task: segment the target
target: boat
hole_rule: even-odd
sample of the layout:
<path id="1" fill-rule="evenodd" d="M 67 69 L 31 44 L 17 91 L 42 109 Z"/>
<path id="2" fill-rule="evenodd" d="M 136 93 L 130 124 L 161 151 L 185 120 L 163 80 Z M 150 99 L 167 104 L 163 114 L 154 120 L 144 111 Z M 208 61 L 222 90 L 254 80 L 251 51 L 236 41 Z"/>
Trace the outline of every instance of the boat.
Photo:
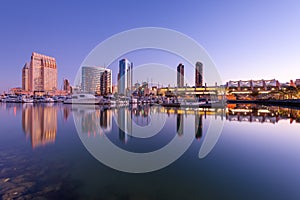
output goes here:
<path id="1" fill-rule="evenodd" d="M 23 96 L 25 97 L 22 97 L 22 103 L 33 103 L 34 102 L 33 98 L 27 97 Z"/>
<path id="2" fill-rule="evenodd" d="M 11 103 L 17 103 L 21 102 L 21 98 L 19 96 L 15 95 L 10 95 L 6 97 L 7 98 L 2 99 L 2 102 Z"/>
<path id="3" fill-rule="evenodd" d="M 55 102 L 53 98 L 49 97 L 46 97 L 44 100 L 45 103 L 54 103 Z"/>
<path id="4" fill-rule="evenodd" d="M 64 96 L 54 96 L 53 99 L 54 101 L 60 103 L 64 101 L 65 99 L 66 101 L 66 97 Z"/>
<path id="5" fill-rule="evenodd" d="M 119 106 L 124 106 L 129 105 L 130 99 L 129 97 L 119 97 L 116 102 L 116 105 Z"/>
<path id="6" fill-rule="evenodd" d="M 62 103 L 67 104 L 98 104 L 100 103 L 100 99 L 99 99 L 93 95 L 91 94 L 74 94 L 70 97 L 66 98 L 66 100 Z"/>

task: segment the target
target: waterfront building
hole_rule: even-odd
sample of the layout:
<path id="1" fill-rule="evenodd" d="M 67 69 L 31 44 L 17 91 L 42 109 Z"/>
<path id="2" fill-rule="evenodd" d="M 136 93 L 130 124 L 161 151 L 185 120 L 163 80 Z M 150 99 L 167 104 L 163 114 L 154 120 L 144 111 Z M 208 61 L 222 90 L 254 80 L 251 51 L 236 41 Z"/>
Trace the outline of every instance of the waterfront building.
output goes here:
<path id="1" fill-rule="evenodd" d="M 272 91 L 280 89 L 281 86 L 278 80 L 274 79 L 268 80 L 261 79 L 263 80 L 249 80 L 243 81 L 245 80 L 234 81 L 230 81 L 226 83 L 226 86 L 227 90 L 235 92 L 235 93 L 242 92 L 244 93 L 248 91 L 250 92 L 255 91 L 267 91 L 272 90 Z"/>
<path id="2" fill-rule="evenodd" d="M 105 95 L 112 94 L 112 73 L 110 69 L 105 69 L 105 71 L 101 74 L 100 81 L 100 89 L 101 95 Z"/>
<path id="3" fill-rule="evenodd" d="M 25 63 L 24 67 L 22 69 L 22 90 L 27 91 L 29 90 L 29 73 L 30 65 L 29 63 Z"/>
<path id="4" fill-rule="evenodd" d="M 200 62 L 196 62 L 195 67 L 195 87 L 202 87 L 203 85 L 203 64 Z"/>
<path id="5" fill-rule="evenodd" d="M 118 82 L 118 93 L 123 95 L 127 95 L 127 96 L 131 95 L 132 90 L 133 78 L 133 63 L 126 59 L 123 59 L 119 61 L 119 65 Z"/>
<path id="6" fill-rule="evenodd" d="M 55 58 L 40 54 L 33 52 L 31 58 L 31 59 L 28 76 L 29 77 L 28 82 L 28 87 L 29 91 L 33 92 L 36 91 L 55 91 L 57 88 L 57 67 Z"/>
<path id="7" fill-rule="evenodd" d="M 73 91 L 71 91 L 71 87 L 70 83 L 68 79 L 64 79 L 63 82 L 63 90 L 68 94 L 69 94 Z"/>
<path id="8" fill-rule="evenodd" d="M 111 70 L 103 67 L 98 67 L 94 66 L 94 67 L 87 66 L 83 66 L 82 69 L 82 79 L 81 88 L 83 92 L 85 92 L 100 95 L 106 95 L 110 93 L 111 93 L 112 89 L 111 74 Z"/>
<path id="9" fill-rule="evenodd" d="M 177 87 L 180 88 L 184 87 L 184 66 L 181 62 L 177 67 Z"/>

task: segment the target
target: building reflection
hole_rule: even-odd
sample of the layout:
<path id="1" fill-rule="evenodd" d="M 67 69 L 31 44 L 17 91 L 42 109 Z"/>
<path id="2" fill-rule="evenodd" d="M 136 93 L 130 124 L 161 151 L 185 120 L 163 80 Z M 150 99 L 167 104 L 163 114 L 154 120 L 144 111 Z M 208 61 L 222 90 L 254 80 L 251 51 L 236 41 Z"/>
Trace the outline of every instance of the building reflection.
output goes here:
<path id="1" fill-rule="evenodd" d="M 195 117 L 195 138 L 199 140 L 202 138 L 203 131 L 202 128 L 203 130 L 202 123 L 202 115 L 196 114 Z"/>
<path id="2" fill-rule="evenodd" d="M 71 109 L 70 105 L 64 105 L 63 108 L 63 117 L 65 121 L 67 121 L 71 113 Z"/>
<path id="3" fill-rule="evenodd" d="M 177 133 L 180 137 L 181 136 L 183 135 L 184 127 L 183 114 L 177 114 L 177 127 L 176 131 L 177 129 Z"/>
<path id="4" fill-rule="evenodd" d="M 44 105 L 35 105 L 25 104 L 22 111 L 22 127 L 27 137 L 29 137 L 31 141 L 32 148 L 36 148 L 36 147 L 45 145 L 50 143 L 54 143 L 55 141 L 57 130 L 57 110 L 55 107 Z"/>
<path id="5" fill-rule="evenodd" d="M 85 133 L 89 136 L 96 136 L 97 134 L 102 135 L 107 132 L 110 132 L 112 129 L 112 110 L 108 109 L 101 108 L 97 106 L 82 105 L 72 106 L 72 110 L 74 114 L 76 124 L 78 125 L 79 130 L 81 133 Z"/>
<path id="6" fill-rule="evenodd" d="M 122 142 L 126 143 L 128 139 L 128 138 L 132 133 L 132 118 L 133 112 L 132 114 L 132 109 L 128 109 L 124 107 L 119 107 L 121 108 L 115 109 L 115 113 L 117 120 L 119 132 L 119 138 Z"/>
<path id="7" fill-rule="evenodd" d="M 179 129 L 179 124 L 183 119 L 180 117 L 183 115 L 190 115 L 201 116 L 201 120 L 195 119 L 195 127 L 197 126 L 196 124 L 201 121 L 203 116 L 205 120 L 209 116 L 213 116 L 216 118 L 220 117 L 222 121 L 224 118 L 229 121 L 249 122 L 272 123 L 274 124 L 279 122 L 281 120 L 290 120 L 290 123 L 297 122 L 295 123 L 300 123 L 300 109 L 290 108 L 285 108 L 276 106 L 272 106 L 254 105 L 255 104 L 249 105 L 240 104 L 238 105 L 234 104 L 230 104 L 225 108 L 201 108 L 197 109 L 177 108 L 167 108 L 160 110 L 168 115 L 177 114 L 177 132 Z"/>
<path id="8" fill-rule="evenodd" d="M 134 123 L 138 126 L 145 126 L 149 125 L 153 117 L 157 117 L 161 114 L 163 114 L 175 117 L 175 126 L 177 135 L 180 136 L 191 133 L 184 133 L 191 126 L 196 139 L 199 140 L 203 137 L 203 127 L 204 121 L 209 119 L 216 120 L 214 119 L 226 120 L 230 122 L 244 122 L 253 123 L 257 122 L 262 123 L 270 123 L 274 124 L 281 120 L 289 120 L 290 123 L 295 122 L 300 123 L 300 110 L 268 106 L 248 105 L 230 105 L 226 108 L 199 108 L 195 109 L 183 108 L 168 108 L 157 106 L 134 105 L 133 107 L 106 108 L 100 107 L 89 109 L 86 108 L 75 111 L 75 115 L 77 119 L 80 118 L 79 124 L 81 125 L 82 132 L 88 134 L 88 136 L 100 134 L 109 133 L 113 131 L 113 127 L 112 118 L 114 117 L 117 124 L 116 137 L 125 144 L 132 136 L 133 124 Z"/>
<path id="9" fill-rule="evenodd" d="M 231 105 L 231 106 L 227 108 L 227 110 L 226 119 L 230 121 L 249 122 L 270 123 L 274 124 L 279 122 L 281 120 L 289 120 L 292 124 L 294 120 L 297 124 L 300 122 L 300 110 L 295 109 L 291 108 L 286 108 L 273 106 L 269 106 L 247 105 Z"/>
<path id="10" fill-rule="evenodd" d="M 132 115 L 131 114 L 133 122 L 139 126 L 147 126 L 151 123 L 150 110 L 150 106 L 148 105 L 137 105 L 128 109 L 131 109 Z"/>
<path id="11" fill-rule="evenodd" d="M 110 132 L 112 129 L 112 110 L 108 109 L 102 109 L 104 110 L 100 110 L 100 127 L 102 128 L 104 132 Z"/>

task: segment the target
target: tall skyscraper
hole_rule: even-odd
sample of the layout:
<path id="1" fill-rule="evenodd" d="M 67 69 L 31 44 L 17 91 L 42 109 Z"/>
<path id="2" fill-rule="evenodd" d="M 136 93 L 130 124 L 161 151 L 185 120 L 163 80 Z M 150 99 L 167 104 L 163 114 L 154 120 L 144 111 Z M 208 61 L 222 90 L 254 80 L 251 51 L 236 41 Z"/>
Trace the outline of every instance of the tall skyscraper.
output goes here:
<path id="1" fill-rule="evenodd" d="M 110 69 L 106 69 L 101 75 L 100 80 L 100 87 L 101 95 L 107 95 L 112 93 L 112 73 Z"/>
<path id="2" fill-rule="evenodd" d="M 84 92 L 101 95 L 106 95 L 110 93 L 111 93 L 112 84 L 111 79 L 111 70 L 103 67 L 91 67 L 86 66 L 82 67 L 82 83 L 81 85 Z"/>
<path id="3" fill-rule="evenodd" d="M 177 87 L 180 88 L 184 87 L 184 65 L 181 63 L 180 63 L 177 68 Z"/>
<path id="4" fill-rule="evenodd" d="M 203 64 L 200 62 L 196 62 L 195 67 L 195 86 L 198 87 L 199 87 L 203 86 Z"/>
<path id="5" fill-rule="evenodd" d="M 29 75 L 30 65 L 29 63 L 25 63 L 24 67 L 22 69 L 22 90 L 27 91 L 29 90 Z"/>
<path id="6" fill-rule="evenodd" d="M 131 95 L 132 86 L 133 80 L 133 63 L 126 59 L 123 59 L 119 61 L 119 65 L 118 82 L 118 93 L 120 94 L 127 95 Z"/>
<path id="7" fill-rule="evenodd" d="M 56 90 L 57 88 L 57 67 L 55 58 L 40 54 L 33 52 L 31 58 L 29 74 L 29 90 L 33 92 L 34 91 L 49 91 Z"/>

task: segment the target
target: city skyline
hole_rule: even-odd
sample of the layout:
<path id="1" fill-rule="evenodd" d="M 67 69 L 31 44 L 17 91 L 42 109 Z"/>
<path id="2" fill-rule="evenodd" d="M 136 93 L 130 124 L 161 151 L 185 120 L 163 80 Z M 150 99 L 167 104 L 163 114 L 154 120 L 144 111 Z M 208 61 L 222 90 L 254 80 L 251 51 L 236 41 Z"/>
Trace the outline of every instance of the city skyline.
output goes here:
<path id="1" fill-rule="evenodd" d="M 76 73 L 84 59 L 92 49 L 102 41 L 114 34 L 133 28 L 149 26 L 165 27 L 179 31 L 193 38 L 205 48 L 215 63 L 224 83 L 230 80 L 265 79 L 275 78 L 283 82 L 299 78 L 300 72 L 298 54 L 300 48 L 298 36 L 300 32 L 299 24 L 300 14 L 299 9 L 300 3 L 293 1 L 278 1 L 224 2 L 210 1 L 170 2 L 145 2 L 141 5 L 133 1 L 119 2 L 113 1 L 90 4 L 74 2 L 70 5 L 68 2 L 46 1 L 40 4 L 19 1 L 21 2 L 3 2 L 0 11 L 2 20 L 0 24 L 2 28 L 0 53 L 4 57 L 0 61 L 0 66 L 8 68 L 0 76 L 0 92 L 6 91 L 10 88 L 20 86 L 22 77 L 19 71 L 28 56 L 28 52 L 36 51 L 56 58 L 60 67 L 58 89 L 63 85 L 63 79 L 68 78 L 72 84 Z M 136 11 L 124 16 L 110 14 L 129 9 Z M 139 65 L 143 64 L 144 58 L 135 59 L 129 58 Z M 57 8 L 50 12 L 40 8 L 53 7 Z M 176 70 L 176 65 L 171 61 L 166 62 Z M 165 58 L 158 58 L 158 63 Z M 104 20 L 103 16 L 111 16 Z M 46 28 L 40 30 L 39 25 Z M 164 12 L 170 9 L 174 12 Z M 73 13 L 83 13 L 79 16 Z M 183 12 L 175 12 L 177 10 L 183 10 Z M 202 8 L 200 13 L 198 8 Z M 157 12 L 153 15 L 153 10 Z M 22 33 L 22 37 L 18 36 Z"/>
<path id="2" fill-rule="evenodd" d="M 111 69 L 101 66 L 81 66 L 80 85 L 72 85 L 81 91 L 99 95 L 105 95 L 114 94 L 113 90 L 113 86 L 117 88 L 118 93 L 127 95 L 133 91 L 133 86 L 145 82 L 158 88 L 163 88 L 163 85 L 159 86 L 159 83 L 149 82 L 149 80 L 140 82 L 133 82 L 133 62 L 131 62 L 126 58 L 119 59 L 119 70 L 117 74 L 117 81 L 113 85 L 112 80 L 114 75 Z M 52 86 L 57 84 L 57 73 L 56 58 L 34 52 L 32 54 L 30 63 L 26 62 L 22 69 L 22 92 L 55 92 L 56 90 L 60 91 L 60 90 Z M 298 88 L 300 79 L 292 80 L 289 82 L 280 83 L 277 79 L 263 80 L 265 79 L 257 80 L 249 79 L 247 80 L 230 80 L 225 83 L 220 84 L 227 88 L 234 88 L 238 89 L 237 93 L 240 93 L 240 88 L 247 88 L 252 90 L 255 88 L 263 88 L 265 91 L 271 83 L 271 87 L 286 87 L 290 86 Z M 177 82 L 176 88 L 193 87 L 214 87 L 211 85 L 203 84 L 204 77 L 203 72 L 204 67 L 202 62 L 198 61 L 195 63 L 194 80 L 194 85 L 188 84 L 187 77 L 191 77 L 191 74 L 186 75 L 185 72 L 184 64 L 179 63 L 177 67 L 176 80 Z M 63 79 L 63 90 L 70 94 L 71 90 L 71 86 L 68 79 Z M 169 82 L 165 87 L 172 87 Z M 34 82 L 38 82 L 37 86 L 33 84 Z M 214 86 L 218 86 L 217 81 Z M 36 79 L 40 81 L 33 81 Z"/>

